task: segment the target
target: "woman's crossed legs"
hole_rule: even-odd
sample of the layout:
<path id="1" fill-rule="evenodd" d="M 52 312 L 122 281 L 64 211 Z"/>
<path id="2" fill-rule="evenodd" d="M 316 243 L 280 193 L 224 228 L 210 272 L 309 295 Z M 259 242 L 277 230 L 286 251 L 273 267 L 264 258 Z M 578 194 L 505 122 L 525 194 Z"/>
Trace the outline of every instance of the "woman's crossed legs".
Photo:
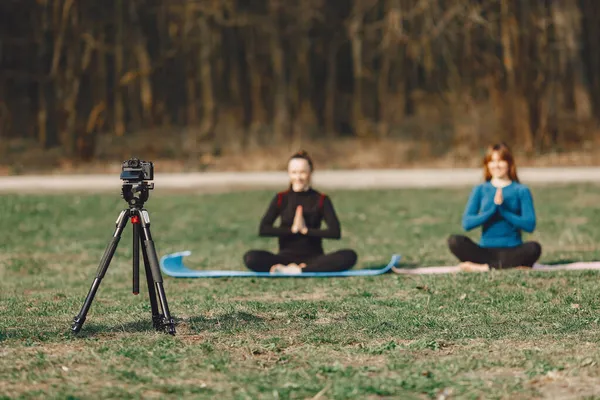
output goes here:
<path id="1" fill-rule="evenodd" d="M 335 272 L 347 270 L 353 267 L 357 260 L 357 254 L 353 250 L 345 249 L 336 251 L 331 253 L 305 257 L 301 257 L 287 254 L 276 254 L 262 250 L 250 250 L 244 256 L 244 263 L 250 269 L 257 272 L 270 272 L 273 266 L 295 264 L 302 268 L 302 272 Z"/>
<path id="2" fill-rule="evenodd" d="M 532 267 L 535 262 L 539 259 L 542 250 L 540 244 L 532 241 L 524 243 L 516 247 L 504 248 L 484 248 L 473 242 L 470 238 L 460 235 L 452 235 L 448 240 L 448 245 L 452 253 L 462 262 L 484 265 L 488 265 L 491 268 L 500 269 L 520 267 Z"/>

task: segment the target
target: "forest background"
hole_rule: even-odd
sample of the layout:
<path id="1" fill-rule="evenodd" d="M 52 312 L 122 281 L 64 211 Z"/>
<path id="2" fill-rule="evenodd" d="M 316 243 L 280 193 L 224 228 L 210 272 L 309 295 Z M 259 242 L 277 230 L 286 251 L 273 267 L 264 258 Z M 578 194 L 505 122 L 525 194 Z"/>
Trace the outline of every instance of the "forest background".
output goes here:
<path id="1" fill-rule="evenodd" d="M 454 167 L 477 166 L 486 144 L 503 139 L 519 153 L 520 165 L 597 165 L 600 153 L 600 2 L 593 0 L 250 0 L 4 0 L 0 6 L 0 174 L 92 171 L 119 168 L 121 161 L 132 156 L 158 161 L 162 171 L 205 170 L 281 170 L 290 151 L 303 147 L 313 153 L 319 168 L 398 168 L 420 166 Z"/>

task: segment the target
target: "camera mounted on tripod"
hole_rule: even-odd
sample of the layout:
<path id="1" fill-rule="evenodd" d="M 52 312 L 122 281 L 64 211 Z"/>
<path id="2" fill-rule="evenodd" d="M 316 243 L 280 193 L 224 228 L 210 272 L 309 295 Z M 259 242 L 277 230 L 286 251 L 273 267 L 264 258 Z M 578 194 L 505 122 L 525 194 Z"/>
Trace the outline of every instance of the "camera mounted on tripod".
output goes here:
<path id="1" fill-rule="evenodd" d="M 154 189 L 154 183 L 147 183 L 154 179 L 154 167 L 153 162 L 141 160 L 137 158 L 132 158 L 123 162 L 120 179 L 123 180 L 122 191 L 122 198 L 132 206 L 136 206 L 141 207 L 145 201 L 147 201 L 149 194 L 148 190 Z M 135 197 L 135 193 L 140 192 L 139 197 Z"/>
<path id="2" fill-rule="evenodd" d="M 120 177 L 121 180 L 132 183 L 135 182 L 149 181 L 153 180 L 154 176 L 154 167 L 152 162 L 146 161 L 141 160 L 137 158 L 132 158 L 128 160 L 122 162 L 122 171 Z"/>
<path id="3" fill-rule="evenodd" d="M 123 162 L 120 178 L 123 182 L 122 187 L 122 198 L 128 202 L 129 207 L 121 211 L 116 221 L 115 231 L 102 257 L 96 273 L 96 276 L 80 311 L 73 320 L 71 330 L 74 334 L 80 331 L 88 313 L 101 281 L 104 277 L 121 238 L 122 233 L 128 221 L 131 221 L 133 229 L 133 294 L 139 294 L 139 254 L 142 253 L 154 328 L 158 330 L 163 330 L 170 334 L 175 334 L 175 323 L 169 311 L 157 254 L 150 230 L 150 219 L 148 211 L 143 206 L 149 195 L 149 190 L 154 188 L 154 184 L 147 182 L 153 179 L 153 163 L 133 158 Z M 136 197 L 136 193 L 140 194 Z"/>

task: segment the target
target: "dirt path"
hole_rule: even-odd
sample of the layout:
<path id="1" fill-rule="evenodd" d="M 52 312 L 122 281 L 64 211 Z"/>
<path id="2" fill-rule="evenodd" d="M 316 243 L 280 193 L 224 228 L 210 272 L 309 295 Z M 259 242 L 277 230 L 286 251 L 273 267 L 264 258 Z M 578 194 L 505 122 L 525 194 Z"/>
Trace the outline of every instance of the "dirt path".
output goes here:
<path id="1" fill-rule="evenodd" d="M 397 169 L 395 170 L 336 170 L 318 171 L 313 178 L 315 187 L 326 189 L 405 188 L 414 187 L 446 187 L 469 186 L 481 181 L 481 169 Z M 285 172 L 239 172 L 177 173 L 170 174 L 157 172 L 154 180 L 157 191 L 187 190 L 202 191 L 222 191 L 258 188 L 279 188 L 286 185 L 287 177 Z M 0 177 L 0 192 L 32 193 L 37 192 L 67 192 L 71 191 L 84 192 L 120 191 L 121 182 L 118 174 L 113 175 L 78 175 L 18 176 Z M 529 184 L 542 183 L 600 182 L 600 167 L 562 167 L 558 168 L 521 168 L 519 174 L 522 182 Z"/>

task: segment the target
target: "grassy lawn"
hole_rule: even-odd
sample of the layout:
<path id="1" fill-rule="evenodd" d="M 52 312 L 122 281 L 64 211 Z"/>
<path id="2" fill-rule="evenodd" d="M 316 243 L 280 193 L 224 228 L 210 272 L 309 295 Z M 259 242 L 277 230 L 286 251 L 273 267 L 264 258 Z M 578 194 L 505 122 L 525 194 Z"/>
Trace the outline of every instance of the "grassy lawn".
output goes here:
<path id="1" fill-rule="evenodd" d="M 174 337 L 152 331 L 145 289 L 139 297 L 131 294 L 131 231 L 128 227 L 79 336 L 73 338 L 68 330 L 93 280 L 97 264 L 114 228 L 115 219 L 125 204 L 117 195 L 30 196 L 3 195 L 0 204 L 0 398 L 265 398 L 271 399 L 420 398 L 600 398 L 600 317 L 598 299 L 599 272 L 539 272 L 511 271 L 445 276 L 385 276 L 336 279 L 165 279 L 165 289 L 179 333 Z M 341 191 L 330 193 L 342 222 L 344 239 L 325 243 L 327 251 L 351 246 L 360 254 L 359 268 L 385 265 L 392 253 L 401 253 L 405 264 L 423 266 L 455 263 L 444 242 L 450 233 L 461 233 L 460 219 L 469 189 L 433 190 Z M 152 193 L 148 206 L 159 257 L 173 251 L 192 250 L 187 265 L 198 268 L 242 269 L 241 257 L 248 248 L 276 249 L 276 240 L 256 237 L 258 222 L 273 192 L 253 192 L 205 195 Z M 600 260 L 600 185 L 533 186 L 539 229 L 530 238 L 540 241 L 544 248 L 541 262 Z"/>

